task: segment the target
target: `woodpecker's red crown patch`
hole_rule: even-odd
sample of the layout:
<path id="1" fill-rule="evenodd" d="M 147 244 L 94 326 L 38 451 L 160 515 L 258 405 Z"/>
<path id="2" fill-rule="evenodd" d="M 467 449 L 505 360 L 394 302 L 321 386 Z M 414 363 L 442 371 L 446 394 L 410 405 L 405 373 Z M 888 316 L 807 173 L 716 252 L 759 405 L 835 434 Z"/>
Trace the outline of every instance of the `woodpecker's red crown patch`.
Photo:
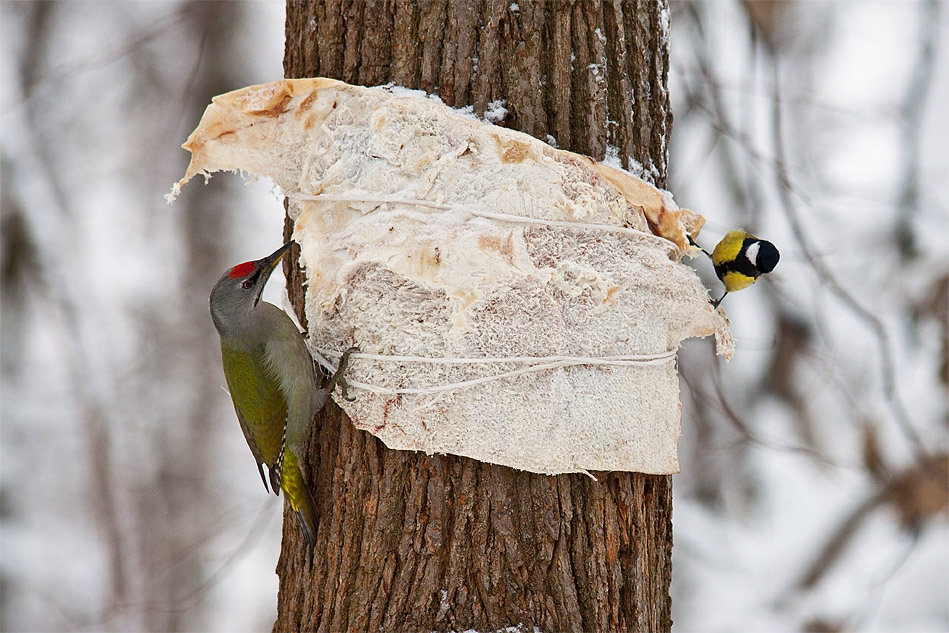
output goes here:
<path id="1" fill-rule="evenodd" d="M 231 269 L 229 274 L 231 279 L 236 279 L 248 276 L 255 270 L 255 262 L 251 261 L 236 265 Z"/>

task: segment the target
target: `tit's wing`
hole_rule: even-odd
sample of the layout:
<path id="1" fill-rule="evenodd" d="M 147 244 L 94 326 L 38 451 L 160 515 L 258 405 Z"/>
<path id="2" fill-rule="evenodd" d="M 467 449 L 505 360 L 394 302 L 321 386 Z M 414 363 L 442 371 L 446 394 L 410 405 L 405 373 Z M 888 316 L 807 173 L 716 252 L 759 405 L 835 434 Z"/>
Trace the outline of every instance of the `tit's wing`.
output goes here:
<path id="1" fill-rule="evenodd" d="M 224 362 L 226 380 L 243 433 L 253 454 L 266 489 L 267 483 L 262 466 L 266 464 L 270 472 L 271 486 L 275 494 L 279 494 L 279 476 L 274 470 L 278 465 L 286 427 L 287 404 L 277 380 L 264 364 L 264 349 L 257 353 L 233 347 L 222 341 L 222 354 Z"/>
<path id="2" fill-rule="evenodd" d="M 725 272 L 718 272 L 720 268 L 726 266 L 738 258 L 744 244 L 744 241 L 747 234 L 741 231 L 734 230 L 728 232 L 714 248 L 712 254 L 712 261 L 720 278 Z"/>

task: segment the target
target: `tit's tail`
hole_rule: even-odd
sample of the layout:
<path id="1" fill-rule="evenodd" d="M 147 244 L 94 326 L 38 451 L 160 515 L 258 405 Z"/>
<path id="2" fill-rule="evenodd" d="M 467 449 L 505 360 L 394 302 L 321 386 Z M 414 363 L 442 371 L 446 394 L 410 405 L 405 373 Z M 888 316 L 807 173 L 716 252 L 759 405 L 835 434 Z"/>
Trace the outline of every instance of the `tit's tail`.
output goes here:
<path id="1" fill-rule="evenodd" d="M 308 560 L 312 560 L 312 555 L 316 540 L 316 506 L 303 478 L 296 454 L 290 450 L 284 450 L 282 476 L 280 486 L 296 515 L 300 525 L 304 541 L 305 550 Z"/>

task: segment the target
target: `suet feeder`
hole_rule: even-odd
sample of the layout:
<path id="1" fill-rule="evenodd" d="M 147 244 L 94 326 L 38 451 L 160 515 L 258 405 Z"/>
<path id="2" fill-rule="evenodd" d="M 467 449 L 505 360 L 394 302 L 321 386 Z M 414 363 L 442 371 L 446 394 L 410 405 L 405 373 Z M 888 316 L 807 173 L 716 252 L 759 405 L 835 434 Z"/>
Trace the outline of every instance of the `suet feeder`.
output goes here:
<path id="1" fill-rule="evenodd" d="M 358 345 L 347 375 L 355 401 L 336 400 L 356 426 L 378 436 L 389 448 L 455 454 L 538 473 L 620 470 L 664 474 L 678 472 L 676 447 L 680 431 L 680 406 L 675 354 L 683 338 L 715 335 L 718 353 L 729 358 L 734 347 L 726 319 L 709 305 L 706 288 L 681 258 L 699 251 L 689 243 L 704 223 L 703 217 L 676 206 L 670 195 L 623 171 L 548 145 L 528 135 L 493 125 L 418 92 L 388 87 L 366 88 L 320 78 L 287 80 L 247 88 L 216 97 L 184 147 L 193 153 L 189 169 L 175 190 L 196 175 L 229 169 L 269 177 L 285 194 L 307 281 L 305 300 L 309 345 L 318 359 L 332 367 L 342 350 Z"/>

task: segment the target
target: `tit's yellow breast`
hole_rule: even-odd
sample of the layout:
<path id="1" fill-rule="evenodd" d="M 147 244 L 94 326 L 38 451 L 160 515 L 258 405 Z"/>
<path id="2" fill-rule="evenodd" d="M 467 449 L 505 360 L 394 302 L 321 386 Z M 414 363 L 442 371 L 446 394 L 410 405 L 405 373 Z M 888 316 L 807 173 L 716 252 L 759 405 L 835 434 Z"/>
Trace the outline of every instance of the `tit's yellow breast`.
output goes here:
<path id="1" fill-rule="evenodd" d="M 756 280 L 756 278 L 735 271 L 727 273 L 721 278 L 727 292 L 734 292 L 745 288 L 753 284 Z"/>

